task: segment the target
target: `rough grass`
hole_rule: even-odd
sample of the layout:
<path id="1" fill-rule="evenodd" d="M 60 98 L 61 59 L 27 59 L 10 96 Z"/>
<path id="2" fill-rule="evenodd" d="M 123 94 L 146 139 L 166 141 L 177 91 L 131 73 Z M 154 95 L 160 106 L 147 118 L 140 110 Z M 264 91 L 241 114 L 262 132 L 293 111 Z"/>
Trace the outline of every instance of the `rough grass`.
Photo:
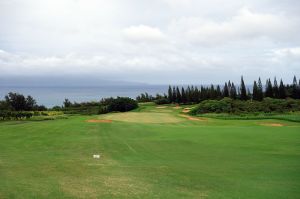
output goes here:
<path id="1" fill-rule="evenodd" d="M 249 114 L 240 115 L 232 114 L 221 114 L 223 113 L 217 114 L 212 114 L 214 113 L 207 114 L 202 114 L 197 116 L 220 119 L 231 120 L 255 120 L 274 119 L 287 121 L 294 122 L 300 122 L 300 113 L 296 112 L 295 113 L 277 114 L 255 114 L 257 115 Z"/>
<path id="2" fill-rule="evenodd" d="M 300 192 L 300 123 L 274 120 L 219 120 L 210 118 L 206 122 L 192 121 L 178 115 L 182 111 L 169 107 L 162 109 L 157 109 L 152 105 L 148 105 L 140 110 L 123 116 L 135 119 L 144 118 L 145 122 L 154 117 L 166 116 L 170 118 L 165 121 L 177 120 L 173 123 L 124 122 L 100 123 L 91 123 L 85 122 L 98 116 L 73 116 L 66 120 L 52 120 L 37 122 L 0 122 L 0 198 L 122 198 L 196 198 L 219 199 L 224 198 L 233 199 L 237 198 L 250 199 L 279 199 L 283 198 L 292 199 L 299 198 Z M 279 123 L 285 124 L 281 127 L 272 127 L 259 125 L 263 123 Z M 122 113 L 116 113 L 103 116 L 122 119 Z M 92 154 L 101 154 L 101 159 L 93 159 Z M 172 110 L 161 115 L 161 110 Z"/>

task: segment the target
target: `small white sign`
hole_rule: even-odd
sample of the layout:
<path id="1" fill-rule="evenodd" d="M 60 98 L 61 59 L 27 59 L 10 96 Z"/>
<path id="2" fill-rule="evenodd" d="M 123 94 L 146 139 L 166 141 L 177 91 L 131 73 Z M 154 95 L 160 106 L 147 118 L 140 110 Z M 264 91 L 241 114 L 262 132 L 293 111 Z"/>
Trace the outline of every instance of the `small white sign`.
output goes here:
<path id="1" fill-rule="evenodd" d="M 95 154 L 94 153 L 93 158 L 98 159 L 100 158 L 100 155 L 99 154 Z"/>

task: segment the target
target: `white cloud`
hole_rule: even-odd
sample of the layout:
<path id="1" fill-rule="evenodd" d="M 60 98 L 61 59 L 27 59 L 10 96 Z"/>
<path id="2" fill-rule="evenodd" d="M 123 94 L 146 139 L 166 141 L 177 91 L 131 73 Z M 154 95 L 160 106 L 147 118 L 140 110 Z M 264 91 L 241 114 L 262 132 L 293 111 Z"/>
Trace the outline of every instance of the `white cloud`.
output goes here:
<path id="1" fill-rule="evenodd" d="M 254 39 L 265 37 L 275 41 L 288 41 L 295 39 L 299 41 L 298 32 L 300 28 L 296 27 L 299 25 L 298 21 L 294 21 L 283 15 L 278 15 L 262 13 L 256 13 L 251 11 L 247 8 L 242 8 L 236 15 L 226 20 L 219 21 L 196 17 L 188 18 L 183 18 L 173 21 L 169 28 L 169 32 L 177 32 L 177 34 L 182 36 L 191 42 L 212 45 L 218 45 L 234 41 Z"/>
<path id="2" fill-rule="evenodd" d="M 141 25 L 137 26 L 132 26 L 127 28 L 123 30 L 123 32 L 126 38 L 132 41 L 143 42 L 160 42 L 164 40 L 165 40 L 165 35 L 157 28 L 144 25 Z"/>
<path id="3" fill-rule="evenodd" d="M 293 47 L 289 48 L 283 48 L 271 50 L 271 53 L 269 54 L 270 58 L 270 60 L 273 64 L 274 67 L 274 65 L 282 69 L 288 69 L 298 71 L 299 74 L 300 70 L 300 47 Z"/>
<path id="4" fill-rule="evenodd" d="M 278 56 L 279 57 L 289 57 L 300 58 L 300 47 L 296 47 L 292 48 L 287 48 L 277 49 L 273 50 L 274 55 Z"/>

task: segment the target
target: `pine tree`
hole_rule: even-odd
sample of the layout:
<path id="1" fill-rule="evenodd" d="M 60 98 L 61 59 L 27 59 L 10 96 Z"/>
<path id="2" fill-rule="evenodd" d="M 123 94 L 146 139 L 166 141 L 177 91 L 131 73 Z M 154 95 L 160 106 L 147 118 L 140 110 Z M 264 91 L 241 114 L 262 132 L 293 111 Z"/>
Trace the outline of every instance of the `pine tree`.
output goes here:
<path id="1" fill-rule="evenodd" d="M 215 90 L 214 86 L 212 83 L 211 86 L 209 90 L 210 99 L 216 99 Z"/>
<path id="2" fill-rule="evenodd" d="M 218 99 L 222 99 L 222 94 L 221 89 L 219 85 L 217 85 L 216 92 L 216 98 Z"/>
<path id="3" fill-rule="evenodd" d="M 172 101 L 173 103 L 178 101 L 177 100 L 176 89 L 174 85 L 173 87 L 173 89 L 172 94 L 173 92 Z"/>
<path id="4" fill-rule="evenodd" d="M 170 103 L 173 103 L 173 94 L 171 86 L 169 84 L 168 93 L 168 99 Z"/>
<path id="5" fill-rule="evenodd" d="M 195 102 L 195 90 L 193 84 L 191 87 L 190 94 L 190 98 L 191 102 Z"/>
<path id="6" fill-rule="evenodd" d="M 296 77 L 295 75 L 293 79 L 292 90 L 292 98 L 297 99 L 298 99 L 298 86 Z"/>
<path id="7" fill-rule="evenodd" d="M 194 89 L 195 95 L 194 93 L 195 102 L 198 103 L 199 103 L 200 99 L 199 100 L 200 96 L 200 93 L 196 85 L 195 87 L 195 91 Z"/>
<path id="8" fill-rule="evenodd" d="M 252 99 L 258 101 L 260 100 L 259 95 L 259 89 L 257 85 L 257 83 L 258 82 L 254 81 L 253 89 L 253 93 L 252 91 L 253 95 Z"/>
<path id="9" fill-rule="evenodd" d="M 188 85 L 186 92 L 187 103 L 190 103 L 191 101 L 191 97 L 190 99 L 191 94 L 191 90 L 189 86 Z"/>
<path id="10" fill-rule="evenodd" d="M 251 92 L 249 88 L 247 88 L 247 95 L 248 99 L 252 99 L 252 95 Z"/>
<path id="11" fill-rule="evenodd" d="M 275 76 L 274 81 L 273 89 L 274 97 L 275 98 L 279 98 L 279 89 L 278 84 Z"/>
<path id="12" fill-rule="evenodd" d="M 179 89 L 177 85 L 176 90 L 176 103 L 182 103 L 181 94 Z"/>
<path id="13" fill-rule="evenodd" d="M 263 88 L 262 83 L 260 78 L 259 77 L 258 84 L 258 92 L 257 99 L 258 101 L 262 101 L 263 99 Z"/>
<path id="14" fill-rule="evenodd" d="M 240 99 L 243 100 L 247 100 L 248 96 L 247 98 L 247 93 L 245 85 L 243 78 L 243 75 L 241 78 L 241 82 L 240 95 Z"/>
<path id="15" fill-rule="evenodd" d="M 228 84 L 228 88 L 230 92 L 231 86 L 231 81 L 229 79 Z"/>
<path id="16" fill-rule="evenodd" d="M 184 103 L 184 105 L 187 101 L 186 95 L 184 87 L 182 87 L 181 92 L 182 103 Z"/>
<path id="17" fill-rule="evenodd" d="M 229 91 L 227 83 L 225 81 L 225 85 L 223 89 L 223 96 L 225 97 L 229 97 Z"/>
<path id="18" fill-rule="evenodd" d="M 279 98 L 281 99 L 285 99 L 286 97 L 286 89 L 283 83 L 282 79 L 281 79 L 279 87 Z"/>
<path id="19" fill-rule="evenodd" d="M 273 93 L 273 89 L 272 84 L 270 79 L 269 78 L 266 82 L 266 87 L 265 96 L 268 97 L 273 98 L 274 97 Z"/>
<path id="20" fill-rule="evenodd" d="M 230 96 L 232 99 L 236 99 L 237 97 L 236 87 L 235 86 L 233 82 L 231 85 L 230 92 Z"/>
<path id="21" fill-rule="evenodd" d="M 206 90 L 202 85 L 201 88 L 201 95 L 200 99 L 201 97 L 200 102 L 202 100 L 206 100 L 207 99 L 207 95 Z"/>
<path id="22" fill-rule="evenodd" d="M 300 81 L 299 79 L 299 83 L 297 87 L 297 99 L 300 99 Z"/>

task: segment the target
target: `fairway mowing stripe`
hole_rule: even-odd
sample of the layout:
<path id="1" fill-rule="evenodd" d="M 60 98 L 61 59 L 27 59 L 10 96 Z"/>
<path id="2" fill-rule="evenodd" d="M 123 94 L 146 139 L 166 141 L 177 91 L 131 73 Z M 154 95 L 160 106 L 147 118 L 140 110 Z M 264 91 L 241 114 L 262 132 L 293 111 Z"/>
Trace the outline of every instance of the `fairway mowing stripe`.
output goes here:
<path id="1" fill-rule="evenodd" d="M 128 143 L 124 141 L 124 144 L 127 145 L 128 148 L 135 153 L 137 153 L 137 151 L 132 148 Z"/>

